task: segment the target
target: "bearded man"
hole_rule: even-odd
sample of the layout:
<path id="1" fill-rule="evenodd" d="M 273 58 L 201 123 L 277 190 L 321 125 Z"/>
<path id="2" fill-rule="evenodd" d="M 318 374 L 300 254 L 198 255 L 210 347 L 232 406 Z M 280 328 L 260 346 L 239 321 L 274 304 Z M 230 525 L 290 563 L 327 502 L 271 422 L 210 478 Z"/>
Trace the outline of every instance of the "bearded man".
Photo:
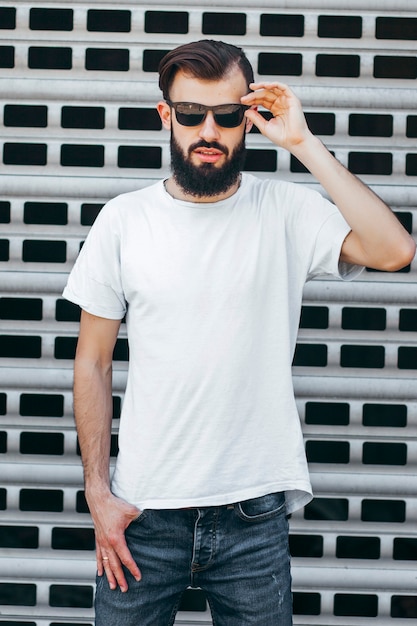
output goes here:
<path id="1" fill-rule="evenodd" d="M 392 271 L 409 264 L 415 253 L 414 242 L 382 200 L 343 167 L 308 129 L 298 97 L 283 83 L 255 83 L 251 66 L 240 48 L 218 41 L 204 40 L 177 47 L 166 55 L 160 64 L 160 85 L 164 99 L 156 105 L 164 128 L 171 132 L 172 175 L 151 186 L 113 199 L 101 211 L 71 273 L 64 295 L 83 309 L 75 365 L 74 406 L 85 477 L 85 493 L 95 527 L 97 559 L 96 626 L 167 626 L 172 625 L 184 590 L 197 586 L 205 591 L 215 626 L 289 626 L 292 622 L 290 559 L 288 547 L 288 514 L 308 503 L 312 494 L 290 373 L 305 281 L 329 274 L 346 280 L 357 275 L 363 266 Z M 276 146 L 290 151 L 316 178 L 334 202 L 303 186 L 272 179 L 260 179 L 244 172 L 245 136 L 253 125 Z M 111 359 L 121 321 L 126 316 L 130 355 L 128 378 L 120 423 L 119 450 L 114 475 L 110 481 L 109 462 L 112 409 Z M 267 121 L 257 108 L 263 107 L 273 115 Z"/>

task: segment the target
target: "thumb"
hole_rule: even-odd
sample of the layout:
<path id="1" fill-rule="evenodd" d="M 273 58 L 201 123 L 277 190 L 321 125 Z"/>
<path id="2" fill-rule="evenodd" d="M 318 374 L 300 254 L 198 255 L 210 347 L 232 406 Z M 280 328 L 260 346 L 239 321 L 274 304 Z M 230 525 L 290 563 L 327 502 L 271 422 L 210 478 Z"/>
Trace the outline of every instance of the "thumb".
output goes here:
<path id="1" fill-rule="evenodd" d="M 257 127 L 263 135 L 266 127 L 267 121 L 256 109 L 252 109 L 248 109 L 245 113 L 246 118 L 253 124 Z"/>

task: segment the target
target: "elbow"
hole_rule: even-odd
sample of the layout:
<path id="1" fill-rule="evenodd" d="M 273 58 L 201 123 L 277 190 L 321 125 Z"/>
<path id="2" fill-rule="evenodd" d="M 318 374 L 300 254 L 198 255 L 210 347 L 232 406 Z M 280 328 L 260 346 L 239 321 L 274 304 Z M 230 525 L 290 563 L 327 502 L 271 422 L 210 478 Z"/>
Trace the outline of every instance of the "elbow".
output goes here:
<path id="1" fill-rule="evenodd" d="M 409 265 L 410 265 L 414 258 L 416 253 L 416 244 L 412 237 L 408 235 L 408 238 L 397 248 L 396 252 L 389 256 L 388 256 L 384 265 L 383 270 L 392 272 L 400 270 Z"/>

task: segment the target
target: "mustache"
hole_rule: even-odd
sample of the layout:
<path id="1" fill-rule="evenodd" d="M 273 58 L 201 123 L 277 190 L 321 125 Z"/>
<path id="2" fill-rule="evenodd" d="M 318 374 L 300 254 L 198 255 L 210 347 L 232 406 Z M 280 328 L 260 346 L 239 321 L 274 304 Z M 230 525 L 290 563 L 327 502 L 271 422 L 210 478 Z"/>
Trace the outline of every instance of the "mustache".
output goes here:
<path id="1" fill-rule="evenodd" d="M 190 146 L 188 150 L 189 156 L 195 150 L 199 148 L 203 148 L 210 149 L 210 148 L 218 150 L 222 152 L 227 156 L 229 155 L 229 149 L 225 146 L 217 142 L 207 142 L 204 140 L 200 140 Z"/>

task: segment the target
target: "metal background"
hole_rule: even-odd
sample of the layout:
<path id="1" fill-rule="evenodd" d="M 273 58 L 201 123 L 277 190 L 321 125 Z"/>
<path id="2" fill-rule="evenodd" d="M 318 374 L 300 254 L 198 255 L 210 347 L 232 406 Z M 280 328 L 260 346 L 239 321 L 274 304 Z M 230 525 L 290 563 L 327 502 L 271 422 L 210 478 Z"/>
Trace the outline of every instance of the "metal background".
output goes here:
<path id="1" fill-rule="evenodd" d="M 299 95 L 308 114 L 319 113 L 335 127 L 323 131 L 322 139 L 340 161 L 355 171 L 385 199 L 412 230 L 416 220 L 416 150 L 417 4 L 414 0 L 351 0 L 343 10 L 337 1 L 218 0 L 201 6 L 187 0 L 146 5 L 132 1 L 0 2 L 0 257 L 1 261 L 0 334 L 0 624 L 26 626 L 92 625 L 92 604 L 95 563 L 90 519 L 83 503 L 82 474 L 71 408 L 72 357 L 77 333 L 76 311 L 63 307 L 60 294 L 96 210 L 111 196 L 146 185 L 169 172 L 168 136 L 160 129 L 120 129 L 119 112 L 122 108 L 152 109 L 159 98 L 157 74 L 149 65 L 149 51 L 163 51 L 187 41 L 210 36 L 243 46 L 261 79 L 287 81 Z M 367 272 L 351 285 L 325 279 L 307 285 L 294 376 L 316 498 L 313 504 L 291 517 L 291 539 L 295 601 L 295 624 L 347 626 L 400 624 L 417 618 L 417 536 L 416 269 L 415 265 L 394 274 Z M 259 134 L 247 137 L 251 155 L 259 176 L 276 176 L 316 187 L 315 181 Z M 131 24 L 128 32 L 88 31 L 89 10 L 130 11 Z M 97 120 L 104 115 L 103 128 L 63 128 L 62 109 L 66 107 L 98 107 Z M 185 13 L 185 33 L 149 32 L 149 11 Z M 177 624 L 211 624 L 203 598 L 192 593 L 178 615 Z M 301 65 L 301 72 L 266 74 L 259 54 L 288 53 Z M 69 48 L 69 69 L 38 67 L 36 48 Z M 114 69 L 112 53 L 105 52 L 109 69 L 85 69 L 92 50 L 121 50 L 130 67 Z M 115 435 L 126 370 L 122 330 L 119 356 L 115 363 Z M 355 23 L 354 35 L 318 36 L 326 15 Z M 346 55 L 359 68 L 356 76 L 343 76 L 344 58 L 330 60 L 330 76 L 318 76 L 319 55 Z M 295 33 L 261 34 L 260 23 L 273 23 L 277 14 L 303 27 Z M 402 19 L 404 36 L 381 38 L 375 32 L 381 18 Z M 45 15 L 32 9 L 72 9 L 71 29 L 64 30 Z M 136 160 L 120 161 L 127 148 L 154 148 L 151 159 L 160 156 L 160 167 L 150 167 L 146 151 Z M 91 146 L 98 146 L 98 157 L 83 161 Z M 214 34 L 207 31 L 213 13 L 228 14 L 215 17 Z M 171 14 L 164 23 L 172 30 L 175 19 Z M 362 123 L 359 135 L 354 129 L 355 119 Z M 45 63 L 54 65 L 54 51 Z"/>

